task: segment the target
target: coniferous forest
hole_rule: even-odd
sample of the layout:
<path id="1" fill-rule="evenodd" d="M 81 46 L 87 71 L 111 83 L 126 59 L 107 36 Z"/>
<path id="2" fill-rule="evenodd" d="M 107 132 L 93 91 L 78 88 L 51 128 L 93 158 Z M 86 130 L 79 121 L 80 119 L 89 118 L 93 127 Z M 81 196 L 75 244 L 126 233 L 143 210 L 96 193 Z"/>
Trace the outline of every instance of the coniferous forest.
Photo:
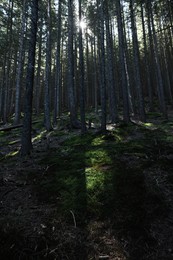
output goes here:
<path id="1" fill-rule="evenodd" d="M 173 259 L 173 87 L 173 0 L 5 0 L 1 0 L 0 5 L 0 259 L 19 259 L 24 260 L 47 259 L 70 260 L 169 260 Z"/>

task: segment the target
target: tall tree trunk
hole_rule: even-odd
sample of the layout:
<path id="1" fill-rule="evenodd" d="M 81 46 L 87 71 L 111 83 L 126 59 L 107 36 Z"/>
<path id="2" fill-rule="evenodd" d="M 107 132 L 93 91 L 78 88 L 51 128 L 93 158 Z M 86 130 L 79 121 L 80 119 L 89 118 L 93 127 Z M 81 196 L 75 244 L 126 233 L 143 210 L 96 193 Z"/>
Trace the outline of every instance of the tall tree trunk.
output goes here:
<path id="1" fill-rule="evenodd" d="M 41 16 L 43 16 L 41 13 L 40 26 L 39 34 L 38 45 L 38 53 L 37 70 L 36 74 L 35 91 L 35 105 L 36 115 L 39 115 L 40 110 L 40 106 L 41 90 L 41 69 L 42 53 L 42 46 L 43 38 L 42 40 L 43 36 L 43 17 Z"/>
<path id="2" fill-rule="evenodd" d="M 95 112 L 98 113 L 98 93 L 97 78 L 98 70 L 96 55 L 96 47 L 97 49 L 96 42 L 96 38 L 94 35 L 94 65 L 95 69 L 94 76 L 94 90 L 95 96 L 94 94 L 95 99 L 94 102 Z"/>
<path id="3" fill-rule="evenodd" d="M 62 0 L 59 0 L 58 13 L 58 18 L 57 20 L 58 24 L 57 37 L 57 41 L 56 58 L 56 63 L 55 80 L 55 89 L 54 106 L 54 116 L 53 121 L 55 125 L 57 122 L 57 116 L 60 116 L 60 83 L 61 69 L 60 54 L 61 36 L 61 28 L 62 24 L 61 20 L 62 12 Z"/>
<path id="4" fill-rule="evenodd" d="M 48 0 L 47 5 L 47 31 L 46 50 L 46 62 L 45 75 L 45 79 L 44 98 L 44 123 L 47 131 L 49 131 L 52 129 L 50 117 L 50 84 L 51 66 L 51 0 Z"/>
<path id="5" fill-rule="evenodd" d="M 148 11 L 150 16 L 152 29 L 153 34 L 153 38 L 154 54 L 154 58 L 155 60 L 157 81 L 158 93 L 160 108 L 160 110 L 165 118 L 167 118 L 167 110 L 165 100 L 164 90 L 163 85 L 163 81 L 162 77 L 160 64 L 158 52 L 158 45 L 157 38 L 155 30 L 154 20 L 153 17 L 152 6 L 150 0 L 148 0 L 147 5 Z"/>
<path id="6" fill-rule="evenodd" d="M 90 105 L 90 90 L 89 79 L 90 69 L 89 54 L 89 42 L 88 38 L 89 38 L 88 32 L 87 30 L 86 37 L 86 101 L 87 107 L 90 107 L 91 103 Z"/>
<path id="7" fill-rule="evenodd" d="M 173 63 L 173 43 L 171 31 L 169 27 L 168 27 L 167 31 L 164 30 L 165 37 L 166 41 L 165 39 L 165 45 L 170 47 L 168 48 L 166 48 L 166 54 L 168 65 L 168 70 L 170 81 L 170 85 L 173 86 L 173 75 L 172 71 Z M 171 89 L 173 92 L 172 86 Z"/>
<path id="8" fill-rule="evenodd" d="M 149 54 L 148 56 L 147 43 L 145 27 L 144 12 L 144 8 L 142 2 L 141 3 L 141 7 L 140 5 L 141 11 L 141 16 L 142 24 L 143 36 L 144 52 L 145 67 L 145 71 L 147 80 L 147 85 L 149 101 L 149 110 L 152 111 L 153 109 L 153 94 L 151 82 L 150 73 Z"/>
<path id="9" fill-rule="evenodd" d="M 162 26 L 161 20 L 159 20 L 159 26 L 160 38 L 159 36 L 160 42 L 160 52 L 162 56 L 161 58 L 163 66 L 163 80 L 165 92 L 167 99 L 168 101 L 169 99 L 169 103 L 172 104 L 173 99 L 171 87 L 169 74 L 168 61 L 167 57 L 166 56 L 165 44 L 163 34 L 162 32 L 164 29 Z"/>
<path id="10" fill-rule="evenodd" d="M 9 112 L 8 111 L 9 115 L 12 115 L 14 112 L 15 95 L 15 90 L 16 84 L 15 79 L 16 81 L 17 67 L 17 53 L 18 49 L 17 47 L 14 51 L 14 59 L 13 68 L 11 76 L 10 88 L 9 93 L 9 100 L 8 104 L 9 110 L 8 108 Z"/>
<path id="11" fill-rule="evenodd" d="M 20 108 L 21 90 L 21 83 L 22 67 L 23 55 L 24 37 L 25 28 L 26 20 L 26 13 L 25 15 L 26 9 L 26 0 L 23 1 L 23 6 L 21 22 L 21 26 L 19 40 L 19 47 L 18 62 L 17 67 L 16 84 L 15 102 L 15 115 L 14 124 L 18 124 L 20 120 Z"/>
<path id="12" fill-rule="evenodd" d="M 123 113 L 124 121 L 128 123 L 130 121 L 129 110 L 129 100 L 128 95 L 127 80 L 126 76 L 125 59 L 125 55 L 124 36 L 122 19 L 121 11 L 122 11 L 120 0 L 117 0 L 116 3 L 117 16 L 118 28 L 119 46 L 119 55 L 120 63 L 121 77 L 121 81 L 123 97 Z"/>
<path id="13" fill-rule="evenodd" d="M 114 69 L 113 58 L 114 58 L 113 49 L 112 39 L 110 31 L 110 23 L 109 18 L 108 5 L 106 1 L 105 5 L 106 15 L 105 19 L 106 27 L 106 34 L 107 52 L 107 76 L 108 88 L 110 103 L 110 110 L 111 122 L 113 123 L 117 122 L 118 118 L 117 105 L 115 89 Z"/>
<path id="14" fill-rule="evenodd" d="M 74 66 L 73 47 L 73 36 L 74 30 L 73 11 L 73 0 L 68 0 L 68 84 L 68 101 L 70 113 L 70 121 L 71 127 L 77 128 L 79 127 L 79 123 L 77 119 L 77 114 L 75 98 L 74 83 Z"/>
<path id="15" fill-rule="evenodd" d="M 133 44 L 134 62 L 134 67 L 136 88 L 137 91 L 138 103 L 140 118 L 141 120 L 145 122 L 146 120 L 145 116 L 144 101 L 143 97 L 141 80 L 140 69 L 140 63 L 139 50 L 137 34 L 136 24 L 134 12 L 134 0 L 130 0 L 130 6 L 129 4 L 130 11 L 132 32 Z"/>
<path id="16" fill-rule="evenodd" d="M 30 154 L 30 153 L 32 149 L 31 135 L 32 119 L 32 107 L 33 91 L 34 77 L 35 57 L 36 39 L 37 31 L 38 11 L 38 0 L 32 0 L 31 5 L 32 3 L 31 10 L 31 25 L 29 41 L 28 66 L 27 64 L 27 68 L 26 85 L 25 104 L 24 113 L 23 127 L 21 145 L 21 154 L 22 156 Z"/>
<path id="17" fill-rule="evenodd" d="M 124 56 L 125 70 L 126 74 L 127 90 L 128 94 L 129 110 L 132 114 L 133 116 L 135 112 L 134 101 L 134 92 L 132 86 L 134 85 L 132 81 L 133 75 L 133 68 L 131 65 L 131 64 L 130 45 L 128 49 L 128 43 L 127 38 L 131 39 L 130 38 L 131 33 L 131 29 L 129 25 L 127 26 L 125 22 L 124 11 L 122 14 L 122 19 L 124 35 Z M 126 34 L 127 32 L 127 36 Z M 130 40 L 129 41 L 130 43 Z"/>
<path id="18" fill-rule="evenodd" d="M 2 81 L 1 97 L 1 117 L 3 124 L 6 124 L 6 115 L 5 115 L 6 113 L 5 110 L 6 112 L 5 107 L 5 103 L 6 87 L 5 89 L 6 83 L 6 66 L 7 54 L 5 50 L 3 65 Z"/>
<path id="19" fill-rule="evenodd" d="M 95 107 L 95 83 L 94 79 L 96 67 L 94 65 L 94 37 L 90 37 L 90 41 L 91 55 L 91 67 L 90 65 L 91 69 L 91 106 L 92 108 Z"/>
<path id="20" fill-rule="evenodd" d="M 106 132 L 106 118 L 107 114 L 106 109 L 106 80 L 105 75 L 106 77 L 105 70 L 105 55 L 104 36 L 104 11 L 103 0 L 98 0 L 97 2 L 97 6 L 99 13 L 99 21 L 100 37 L 99 41 L 100 45 L 100 81 L 101 87 L 100 85 L 101 103 L 101 130 L 104 132 Z"/>
<path id="21" fill-rule="evenodd" d="M 80 95 L 80 109 L 81 127 L 81 133 L 84 134 L 86 133 L 86 129 L 85 114 L 85 93 L 84 76 L 84 66 L 83 49 L 82 31 L 82 27 L 80 25 L 79 28 L 79 71 Z M 81 0 L 79 0 L 79 25 L 82 19 L 82 11 Z"/>
<path id="22" fill-rule="evenodd" d="M 6 32 L 7 42 L 4 53 L 3 72 L 3 77 L 2 94 L 1 111 L 1 115 L 3 123 L 4 124 L 8 123 L 7 122 L 8 104 L 9 91 L 10 75 L 11 69 L 12 53 L 13 35 L 13 14 L 14 2 L 13 0 L 9 0 L 8 3 L 8 16 Z"/>
<path id="23" fill-rule="evenodd" d="M 156 71 L 155 61 L 153 56 L 154 50 L 153 38 L 152 35 L 151 22 L 149 10 L 147 6 L 147 4 L 145 5 L 146 9 L 147 19 L 148 37 L 148 46 L 149 44 L 148 53 L 149 70 L 151 82 L 151 88 L 153 96 L 154 97 L 157 90 L 155 88 L 156 82 L 155 82 L 157 77 L 156 74 L 157 74 Z M 154 107 L 153 108 L 154 110 Z"/>

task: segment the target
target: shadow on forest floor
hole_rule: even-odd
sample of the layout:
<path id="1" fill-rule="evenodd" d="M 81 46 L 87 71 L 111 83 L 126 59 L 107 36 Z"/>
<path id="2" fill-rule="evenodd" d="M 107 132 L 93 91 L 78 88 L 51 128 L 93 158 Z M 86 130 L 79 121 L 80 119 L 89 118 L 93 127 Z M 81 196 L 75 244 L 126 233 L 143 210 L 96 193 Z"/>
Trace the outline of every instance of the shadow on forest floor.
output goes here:
<path id="1" fill-rule="evenodd" d="M 81 259 L 118 259 L 122 260 L 153 259 L 172 259 L 173 255 L 172 247 L 173 239 L 172 235 L 173 225 L 173 209 L 172 205 L 173 199 L 173 141 L 172 136 L 173 122 L 160 122 L 159 126 L 152 123 L 138 125 L 132 124 L 127 126 L 119 125 L 104 135 L 92 131 L 82 137 L 77 132 L 67 133 L 57 131 L 52 134 L 49 150 L 44 150 L 44 139 L 39 140 L 36 146 L 32 158 L 23 160 L 10 156 L 1 161 L 3 178 L 1 182 L 1 213 L 0 217 L 1 243 L 0 247 L 1 255 L 5 254 L 3 259 Z"/>

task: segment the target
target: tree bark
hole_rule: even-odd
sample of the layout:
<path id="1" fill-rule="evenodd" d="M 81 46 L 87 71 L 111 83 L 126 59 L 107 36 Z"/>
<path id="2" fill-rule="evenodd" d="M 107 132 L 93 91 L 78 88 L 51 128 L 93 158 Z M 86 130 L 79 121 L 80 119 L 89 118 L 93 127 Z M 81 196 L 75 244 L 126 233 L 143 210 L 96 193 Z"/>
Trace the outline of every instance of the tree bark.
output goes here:
<path id="1" fill-rule="evenodd" d="M 116 123 L 118 119 L 117 104 L 115 88 L 114 70 L 113 57 L 114 59 L 113 48 L 112 39 L 110 31 L 110 20 L 109 18 L 108 5 L 106 1 L 105 6 L 106 14 L 105 18 L 106 28 L 106 34 L 107 52 L 107 70 L 106 72 L 107 76 L 107 80 L 109 96 L 110 104 L 109 103 L 110 109 L 110 113 L 111 121 L 112 123 Z"/>
<path id="2" fill-rule="evenodd" d="M 106 132 L 106 119 L 107 115 L 106 102 L 106 80 L 105 75 L 106 77 L 105 70 L 105 55 L 104 36 L 104 22 L 105 24 L 104 17 L 104 13 L 103 0 L 98 0 L 97 5 L 98 10 L 99 14 L 99 25 L 100 35 L 99 44 L 100 50 L 99 54 L 100 72 L 100 85 L 101 103 L 101 130 L 102 132 Z"/>
<path id="3" fill-rule="evenodd" d="M 40 106 L 41 90 L 42 86 L 41 85 L 41 66 L 42 58 L 42 54 L 43 34 L 43 16 L 41 13 L 40 24 L 39 36 L 38 43 L 38 47 L 37 68 L 35 84 L 35 107 L 36 115 L 39 115 L 40 111 Z"/>
<path id="4" fill-rule="evenodd" d="M 21 90 L 21 81 L 23 57 L 24 38 L 25 27 L 26 21 L 26 13 L 25 15 L 26 9 L 26 0 L 23 1 L 23 6 L 21 22 L 21 26 L 19 40 L 19 46 L 18 63 L 17 67 L 16 84 L 15 102 L 15 115 L 14 124 L 18 124 L 20 120 L 20 108 Z"/>
<path id="5" fill-rule="evenodd" d="M 163 85 L 163 81 L 161 72 L 160 61 L 159 63 L 158 46 L 157 37 L 156 35 L 154 21 L 153 17 L 152 6 L 150 0 L 148 0 L 147 5 L 148 11 L 150 16 L 152 29 L 153 34 L 153 38 L 154 54 L 155 63 L 156 69 L 157 87 L 159 102 L 160 106 L 160 110 L 165 118 L 167 118 L 167 110 L 165 100 L 164 90 Z"/>
<path id="6" fill-rule="evenodd" d="M 37 31 L 38 11 L 38 0 L 32 0 L 31 5 L 32 3 L 31 10 L 31 25 L 29 43 L 28 63 L 27 67 L 26 86 L 25 103 L 24 114 L 23 127 L 21 145 L 21 151 L 20 151 L 22 156 L 30 154 L 32 149 L 31 134 L 32 113 L 32 109 L 33 89 L 34 77 L 35 57 L 36 39 Z"/>
<path id="7" fill-rule="evenodd" d="M 124 121 L 128 123 L 130 121 L 129 110 L 128 90 L 127 85 L 126 71 L 125 64 L 125 53 L 124 38 L 123 25 L 122 21 L 122 17 L 121 13 L 122 9 L 121 7 L 120 0 L 117 0 L 116 3 L 117 18 L 118 26 L 119 47 L 119 55 L 120 63 L 121 77 L 121 81 L 123 97 L 123 113 Z"/>
<path id="8" fill-rule="evenodd" d="M 139 50 L 137 34 L 136 24 L 134 12 L 134 0 L 130 0 L 130 5 L 131 21 L 132 34 L 133 42 L 133 50 L 134 64 L 134 68 L 135 76 L 134 74 L 135 79 L 137 94 L 138 100 L 138 104 L 139 110 L 140 118 L 144 123 L 146 120 L 145 113 L 143 96 L 142 89 L 141 79 L 140 70 L 140 63 Z"/>
<path id="9" fill-rule="evenodd" d="M 46 60 L 45 77 L 44 96 L 44 123 L 47 131 L 49 131 L 52 129 L 50 115 L 50 84 L 51 66 L 51 0 L 48 0 L 47 5 L 47 31 L 46 50 Z"/>
<path id="10" fill-rule="evenodd" d="M 12 51 L 13 33 L 13 14 L 14 2 L 13 0 L 9 0 L 8 3 L 8 15 L 7 26 L 6 31 L 7 43 L 5 47 L 4 55 L 3 70 L 3 77 L 2 94 L 1 111 L 1 115 L 3 123 L 4 124 L 8 123 L 7 122 L 8 106 L 9 91 L 10 75 L 11 69 Z"/>
<path id="11" fill-rule="evenodd" d="M 145 71 L 147 80 L 147 85 L 149 101 L 149 110 L 152 111 L 153 109 L 153 94 L 151 82 L 150 71 L 149 57 L 147 47 L 147 43 L 145 27 L 144 12 L 144 8 L 142 2 L 141 3 L 141 7 L 140 5 L 141 11 L 141 16 L 142 24 L 143 36 L 144 52 L 145 67 Z"/>
<path id="12" fill-rule="evenodd" d="M 75 127 L 73 128 L 79 127 L 79 123 L 77 119 L 77 114 L 75 97 L 74 84 L 74 66 L 73 47 L 73 35 L 74 31 L 73 11 L 73 0 L 68 0 L 68 83 L 67 81 L 68 87 L 68 102 L 70 113 L 70 123 L 72 128 Z"/>
<path id="13" fill-rule="evenodd" d="M 54 109 L 54 116 L 53 121 L 55 125 L 57 122 L 57 116 L 60 116 L 60 98 L 61 100 L 60 93 L 61 93 L 60 89 L 60 85 L 61 67 L 60 54 L 61 36 L 61 28 L 62 24 L 61 20 L 62 12 L 62 0 L 59 0 L 58 12 L 58 16 L 57 23 L 58 21 L 57 37 L 57 42 L 56 57 L 56 61 L 55 82 L 55 86 Z"/>
<path id="14" fill-rule="evenodd" d="M 80 23 L 82 19 L 82 11 L 81 0 L 79 0 L 79 74 L 80 92 L 80 109 L 81 127 L 81 133 L 84 134 L 86 133 L 86 129 L 85 114 L 85 91 L 84 74 L 84 65 L 83 48 L 82 30 L 82 26 L 81 28 Z"/>

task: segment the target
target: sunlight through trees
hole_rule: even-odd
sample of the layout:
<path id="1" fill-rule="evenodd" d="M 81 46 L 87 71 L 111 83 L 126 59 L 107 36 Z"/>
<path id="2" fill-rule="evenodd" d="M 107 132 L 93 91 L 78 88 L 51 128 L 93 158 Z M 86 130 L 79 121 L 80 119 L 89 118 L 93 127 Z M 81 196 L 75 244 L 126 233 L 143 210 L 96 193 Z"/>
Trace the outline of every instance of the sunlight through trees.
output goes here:
<path id="1" fill-rule="evenodd" d="M 39 6 L 37 40 L 35 51 L 34 83 L 32 97 L 32 115 L 38 115 L 44 111 L 44 124 L 48 131 L 57 123 L 57 119 L 65 111 L 70 112 L 70 121 L 71 127 L 81 128 L 81 126 L 86 124 L 83 112 L 92 109 L 100 113 L 100 126 L 105 131 L 107 122 L 116 122 L 121 118 L 128 123 L 133 115 L 144 122 L 148 119 L 146 115 L 149 111 L 158 110 L 167 119 L 167 110 L 172 103 L 173 96 L 172 92 L 173 78 L 172 70 L 173 58 L 172 48 L 173 44 L 173 31 L 172 26 L 173 20 L 172 1 L 168 0 L 139 1 L 131 0 L 108 1 L 100 0 L 84 1 L 70 0 L 66 1 L 58 0 L 44 1 Z M 6 125 L 12 116 L 15 124 L 19 123 L 22 119 L 25 103 L 25 87 L 27 83 L 27 59 L 29 52 L 31 23 L 33 19 L 31 9 L 32 1 L 2 0 L 0 6 L 0 53 L 1 57 L 0 64 L 0 121 Z"/>

